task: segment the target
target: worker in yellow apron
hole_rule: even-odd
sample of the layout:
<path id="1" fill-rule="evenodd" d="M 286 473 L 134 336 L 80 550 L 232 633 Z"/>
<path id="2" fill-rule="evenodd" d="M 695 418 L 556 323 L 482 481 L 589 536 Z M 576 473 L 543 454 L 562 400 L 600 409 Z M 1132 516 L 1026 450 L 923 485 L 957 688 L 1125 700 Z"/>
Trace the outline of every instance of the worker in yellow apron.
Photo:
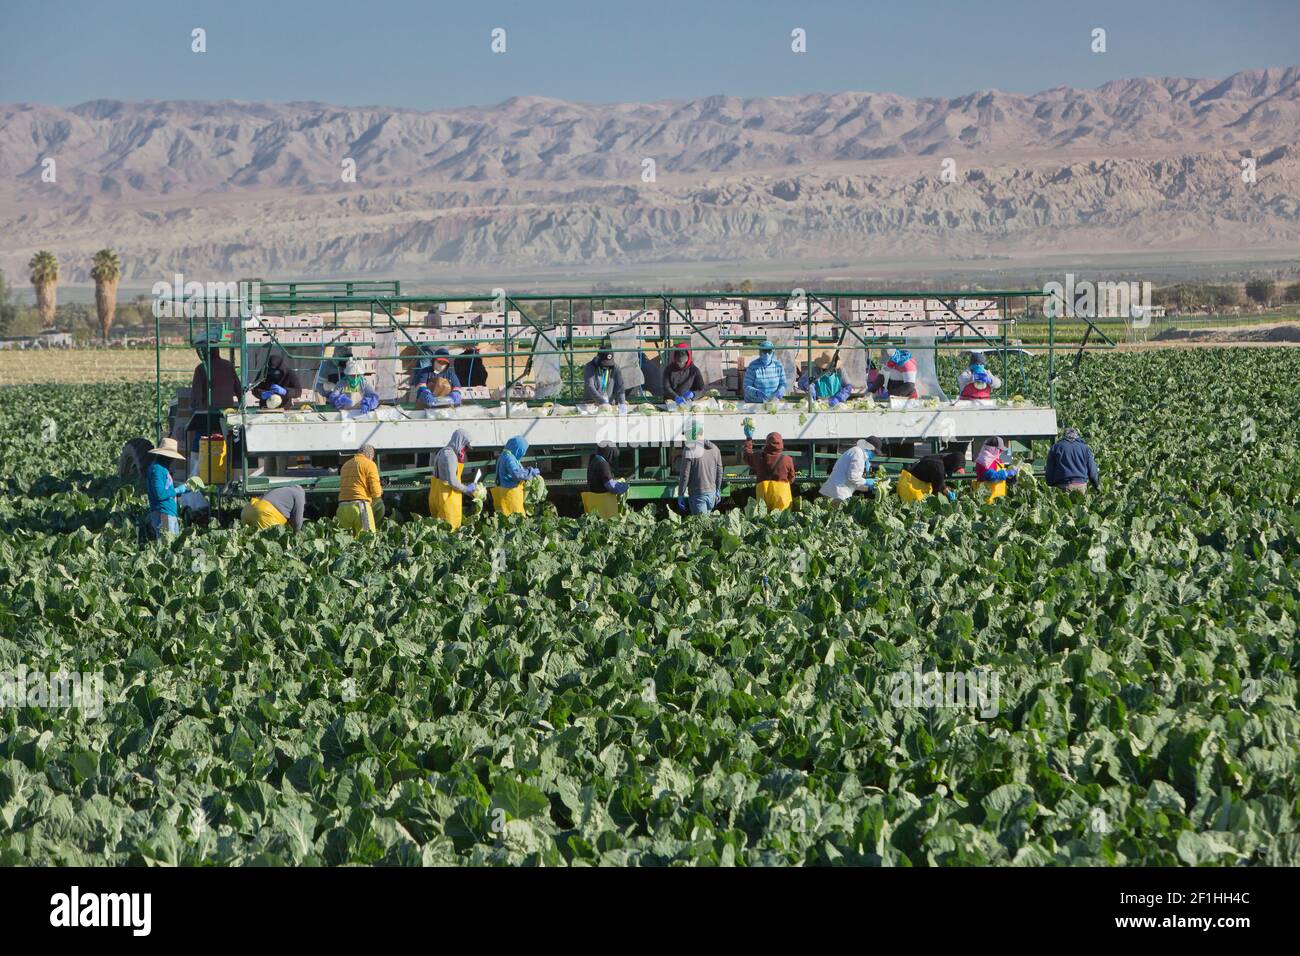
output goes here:
<path id="1" fill-rule="evenodd" d="M 370 444 L 363 446 L 360 452 L 341 467 L 339 475 L 339 501 L 335 520 L 338 525 L 348 530 L 355 536 L 374 531 L 384 512 L 379 470 L 375 460 L 377 452 Z"/>
<path id="2" fill-rule="evenodd" d="M 622 496 L 627 494 L 629 487 L 627 482 L 615 480 L 611 462 L 616 456 L 616 446 L 611 442 L 606 441 L 600 443 L 589 461 L 587 479 L 587 489 L 582 492 L 582 498 L 584 513 L 595 513 L 607 518 L 618 517 Z"/>
<path id="3" fill-rule="evenodd" d="M 432 517 L 446 522 L 454 532 L 463 523 L 463 498 L 465 494 L 473 495 L 478 487 L 473 482 L 467 485 L 462 482 L 464 464 L 470 449 L 470 436 L 463 429 L 457 429 L 451 435 L 447 445 L 436 454 L 428 499 L 429 512 Z"/>
<path id="4" fill-rule="evenodd" d="M 976 479 L 972 485 L 978 490 L 987 492 L 983 502 L 988 503 L 1003 497 L 1007 494 L 1008 482 L 1014 482 L 1017 474 L 1017 469 L 1009 466 L 1009 462 L 1004 462 L 1003 458 L 1008 455 L 1008 445 L 1001 437 L 993 437 L 986 440 L 976 457 L 975 464 Z"/>
<path id="5" fill-rule="evenodd" d="M 947 477 L 964 472 L 965 453 L 953 451 L 937 455 L 925 456 L 901 471 L 895 485 L 899 498 L 906 502 L 919 502 L 931 494 L 945 497 L 951 502 L 956 500 L 956 492 L 946 484 Z"/>
<path id="6" fill-rule="evenodd" d="M 507 440 L 503 450 L 497 461 L 495 485 L 490 489 L 495 512 L 500 515 L 525 514 L 525 483 L 540 474 L 539 469 L 523 467 L 522 460 L 529 447 L 526 439 L 521 436 L 516 436 Z"/>
<path id="7" fill-rule="evenodd" d="M 747 419 L 744 425 L 746 440 L 741 457 L 749 467 L 757 480 L 756 495 L 770 511 L 786 510 L 791 506 L 793 498 L 793 485 L 796 475 L 796 469 L 793 459 L 784 453 L 783 436 L 776 432 L 767 435 L 762 451 L 755 453 L 753 442 L 753 427 Z"/>
<path id="8" fill-rule="evenodd" d="M 274 489 L 259 498 L 253 498 L 242 510 L 240 518 L 241 524 L 256 529 L 266 529 L 291 524 L 295 531 L 300 530 L 303 524 L 305 507 L 305 493 L 302 487 L 297 485 L 291 485 Z"/>

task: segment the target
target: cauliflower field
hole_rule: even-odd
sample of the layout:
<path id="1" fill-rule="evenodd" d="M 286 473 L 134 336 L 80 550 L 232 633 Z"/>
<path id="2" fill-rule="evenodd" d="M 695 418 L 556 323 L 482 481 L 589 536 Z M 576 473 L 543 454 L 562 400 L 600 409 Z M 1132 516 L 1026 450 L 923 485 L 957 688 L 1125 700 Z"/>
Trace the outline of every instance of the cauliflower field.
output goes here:
<path id="1" fill-rule="evenodd" d="M 1300 861 L 1300 719 L 1296 679 L 1300 586 L 1300 351 L 1258 349 L 1093 355 L 1057 383 L 1061 423 L 1079 426 L 1099 456 L 1104 493 L 1080 500 L 1028 482 L 999 504 L 857 500 L 841 512 L 812 507 L 770 516 L 748 509 L 693 520 L 642 510 L 615 522 L 562 519 L 547 505 L 531 520 L 473 519 L 456 535 L 424 519 L 391 525 L 357 543 L 322 522 L 256 534 L 234 527 L 188 530 L 170 549 L 138 544 L 132 516 L 142 500 L 112 477 L 122 441 L 151 431 L 151 387 L 142 385 L 0 388 L 0 675 L 101 674 L 102 712 L 8 699 L 0 709 L 0 864 L 296 863 L 479 864 L 1294 864 Z"/>

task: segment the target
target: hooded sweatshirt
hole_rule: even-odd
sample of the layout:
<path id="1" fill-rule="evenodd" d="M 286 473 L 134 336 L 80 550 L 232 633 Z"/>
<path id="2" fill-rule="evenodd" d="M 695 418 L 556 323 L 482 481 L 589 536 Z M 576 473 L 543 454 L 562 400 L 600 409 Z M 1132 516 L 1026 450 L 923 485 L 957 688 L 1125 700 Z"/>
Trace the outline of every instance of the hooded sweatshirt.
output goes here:
<path id="1" fill-rule="evenodd" d="M 946 478 L 958 472 L 962 466 L 962 461 L 958 453 L 946 453 L 944 454 L 924 456 L 906 469 L 918 481 L 930 484 L 934 494 L 941 495 L 947 492 Z"/>
<path id="2" fill-rule="evenodd" d="M 840 456 L 827 479 L 821 487 L 819 493 L 825 497 L 842 501 L 850 499 L 855 492 L 874 488 L 874 480 L 868 477 L 871 449 L 854 445 Z"/>
<path id="3" fill-rule="evenodd" d="M 266 372 L 261 381 L 253 386 L 253 392 L 258 398 L 261 405 L 265 408 L 266 400 L 260 396 L 273 385 L 278 385 L 286 390 L 287 394 L 284 400 L 286 404 L 301 397 L 303 391 L 302 386 L 294 370 L 285 364 L 285 357 L 279 353 L 273 353 L 269 358 Z"/>
<path id="4" fill-rule="evenodd" d="M 507 490 L 515 488 L 526 480 L 527 470 L 521 463 L 521 459 L 526 453 L 529 446 L 527 440 L 521 436 L 515 436 L 507 440 L 496 466 L 496 485 Z"/>
<path id="5" fill-rule="evenodd" d="M 723 468 L 720 450 L 710 441 L 700 440 L 694 448 L 688 447 L 679 462 L 680 474 L 677 490 L 678 497 L 721 492 L 723 476 Z"/>
<path id="6" fill-rule="evenodd" d="M 1075 429 L 1067 429 L 1064 438 L 1053 445 L 1048 454 L 1045 469 L 1045 481 L 1050 486 L 1057 487 L 1088 482 L 1095 489 L 1099 489 L 1099 470 L 1093 453 Z"/>
<path id="7" fill-rule="evenodd" d="M 478 351 L 476 347 L 470 346 L 465 349 L 453 363 L 456 376 L 463 386 L 487 386 L 487 371 L 482 359 L 478 357 Z"/>
<path id="8" fill-rule="evenodd" d="M 704 391 L 705 385 L 701 371 L 693 363 L 693 358 L 688 342 L 676 344 L 668 363 L 663 372 L 663 399 L 670 402 L 679 397 L 685 398 L 686 391 L 693 392 L 698 397 Z M 678 354 L 684 354 L 686 358 L 685 366 L 678 366 L 676 360 Z"/>
<path id="9" fill-rule="evenodd" d="M 782 398 L 787 390 L 787 381 L 784 368 L 773 352 L 760 352 L 759 356 L 747 365 L 743 382 L 743 395 L 746 402 L 764 402 L 771 398 Z"/>
<path id="10" fill-rule="evenodd" d="M 466 494 L 470 493 L 468 487 L 457 478 L 457 465 L 465 461 L 470 445 L 470 436 L 463 429 L 457 429 L 451 435 L 447 445 L 436 454 L 433 469 L 433 476 L 451 486 L 453 490 Z"/>
<path id="11" fill-rule="evenodd" d="M 620 370 L 614 364 L 602 365 L 602 356 L 599 355 L 584 366 L 585 399 L 588 403 L 603 404 L 609 403 L 620 404 L 625 403 L 625 391 Z"/>
<path id="12" fill-rule="evenodd" d="M 760 453 L 755 453 L 752 440 L 746 440 L 742 457 L 753 473 L 758 481 L 780 481 L 791 483 L 795 480 L 796 474 L 795 464 L 792 458 L 784 453 L 783 437 L 774 431 L 767 436 L 764 446 Z"/>
<path id="13" fill-rule="evenodd" d="M 219 355 L 215 348 L 209 351 L 209 364 L 211 371 L 211 399 L 213 408 L 220 409 L 239 406 L 242 390 L 237 372 L 233 364 Z M 191 388 L 191 408 L 195 410 L 208 410 L 208 372 L 201 361 L 195 368 Z"/>
<path id="14" fill-rule="evenodd" d="M 612 466 L 602 453 L 598 452 L 591 456 L 588 467 L 587 478 L 587 491 L 598 494 L 612 493 L 614 480 Z"/>
<path id="15" fill-rule="evenodd" d="M 444 379 L 449 386 L 448 393 L 461 389 L 461 383 L 453 365 L 449 351 L 445 348 L 438 348 L 434 354 L 428 365 L 424 365 L 422 360 L 412 377 L 412 387 L 417 389 L 422 386 L 428 387 L 432 392 L 436 379 Z M 437 371 L 434 366 L 441 359 L 448 363 L 445 369 L 441 372 Z"/>

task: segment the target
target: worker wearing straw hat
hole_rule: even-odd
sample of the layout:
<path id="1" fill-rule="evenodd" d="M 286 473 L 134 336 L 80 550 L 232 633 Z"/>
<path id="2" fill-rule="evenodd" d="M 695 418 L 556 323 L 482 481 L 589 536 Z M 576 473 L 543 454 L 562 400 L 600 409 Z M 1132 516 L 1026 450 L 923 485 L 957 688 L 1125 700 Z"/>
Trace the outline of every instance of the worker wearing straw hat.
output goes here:
<path id="1" fill-rule="evenodd" d="M 179 452 L 177 441 L 169 436 L 156 447 L 149 449 L 152 459 L 146 474 L 146 488 L 149 504 L 148 522 L 151 536 L 156 540 L 179 533 L 180 529 L 177 501 L 191 486 L 202 488 L 202 482 L 195 478 L 178 488 L 174 483 L 166 460 L 185 461 L 185 456 Z"/>

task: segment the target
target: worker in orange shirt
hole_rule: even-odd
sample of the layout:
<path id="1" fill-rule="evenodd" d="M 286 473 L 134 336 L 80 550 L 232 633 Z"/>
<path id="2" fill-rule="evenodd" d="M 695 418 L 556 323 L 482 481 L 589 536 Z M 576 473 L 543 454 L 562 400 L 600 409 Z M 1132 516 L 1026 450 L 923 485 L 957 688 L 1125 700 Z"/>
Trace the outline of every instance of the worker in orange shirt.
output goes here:
<path id="1" fill-rule="evenodd" d="M 367 443 L 358 453 L 341 467 L 339 475 L 339 502 L 336 515 L 338 525 L 349 530 L 356 536 L 373 531 L 385 512 L 379 471 L 376 461 L 376 449 Z"/>

